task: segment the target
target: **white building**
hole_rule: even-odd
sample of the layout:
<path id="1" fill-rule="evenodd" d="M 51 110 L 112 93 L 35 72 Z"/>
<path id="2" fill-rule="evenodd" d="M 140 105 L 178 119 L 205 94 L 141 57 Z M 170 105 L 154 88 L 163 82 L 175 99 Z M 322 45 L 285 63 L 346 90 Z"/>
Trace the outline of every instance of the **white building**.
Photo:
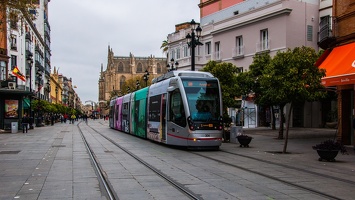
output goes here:
<path id="1" fill-rule="evenodd" d="M 29 15 L 20 14 L 19 17 L 8 20 L 8 28 L 7 32 L 8 38 L 8 55 L 10 58 L 8 74 L 12 74 L 13 67 L 17 66 L 21 73 L 26 76 L 26 81 L 22 81 L 21 79 L 17 79 L 17 88 L 26 90 L 34 92 L 37 99 L 41 99 L 50 101 L 50 72 L 51 68 L 50 63 L 50 32 L 48 20 L 48 2 L 51 0 L 39 0 L 35 10 L 31 10 Z M 32 16 L 36 16 L 36 20 L 32 20 Z M 8 14 L 12 13 L 9 9 Z"/>
<path id="2" fill-rule="evenodd" d="M 268 52 L 273 57 L 279 51 L 302 46 L 307 46 L 318 50 L 319 13 L 326 12 L 320 9 L 319 0 L 305 0 L 301 1 L 295 0 L 249 0 L 238 3 L 208 15 L 201 18 L 202 37 L 200 40 L 204 45 L 196 47 L 195 67 L 198 71 L 210 60 L 231 63 L 245 71 L 249 70 L 249 66 L 252 62 L 255 55 L 262 52 Z M 179 62 L 179 70 L 189 70 L 191 63 L 190 53 L 185 38 L 191 28 L 185 26 L 182 30 L 177 28 L 175 32 L 168 35 L 169 51 L 169 60 L 172 58 Z M 294 110 L 294 116 L 303 116 L 294 121 L 301 121 L 300 126 L 309 127 L 319 127 L 321 122 L 320 111 L 320 104 L 306 103 L 303 107 Z M 245 127 L 254 127 L 258 126 L 258 107 L 251 101 L 243 100 L 242 106 L 247 109 L 244 117 Z M 183 27 L 184 23 L 179 26 Z"/>

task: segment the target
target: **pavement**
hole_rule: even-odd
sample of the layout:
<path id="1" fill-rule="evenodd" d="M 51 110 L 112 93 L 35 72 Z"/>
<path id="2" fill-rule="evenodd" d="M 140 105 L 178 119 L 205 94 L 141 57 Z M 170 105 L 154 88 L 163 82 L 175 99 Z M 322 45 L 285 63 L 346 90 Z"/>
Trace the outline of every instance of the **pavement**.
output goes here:
<path id="1" fill-rule="evenodd" d="M 52 126 L 36 127 L 24 134 L 21 130 L 17 133 L 0 133 L 0 200 L 19 199 L 103 199 L 96 176 L 95 172 L 90 168 L 91 164 L 76 125 L 56 123 Z M 290 128 L 286 154 L 281 154 L 286 141 L 277 139 L 278 131 L 267 128 L 252 128 L 243 130 L 244 134 L 254 137 L 249 148 L 242 148 L 236 143 L 223 143 L 220 150 L 231 152 L 252 158 L 272 161 L 283 166 L 293 166 L 317 173 L 325 173 L 332 177 L 337 177 L 333 184 L 343 184 L 336 181 L 341 180 L 346 180 L 350 182 L 349 187 L 344 185 L 344 190 L 353 191 L 355 180 L 355 155 L 353 146 L 347 146 L 348 155 L 338 155 L 335 162 L 318 162 L 318 156 L 312 146 L 325 140 L 334 138 L 336 134 L 336 129 L 306 128 Z M 353 199 L 354 192 L 342 195 L 340 199 Z M 100 120 L 90 120 L 89 124 L 94 123 L 108 124 L 108 121 Z M 85 188 L 97 188 L 89 191 Z M 330 188 L 336 190 L 338 188 Z"/>

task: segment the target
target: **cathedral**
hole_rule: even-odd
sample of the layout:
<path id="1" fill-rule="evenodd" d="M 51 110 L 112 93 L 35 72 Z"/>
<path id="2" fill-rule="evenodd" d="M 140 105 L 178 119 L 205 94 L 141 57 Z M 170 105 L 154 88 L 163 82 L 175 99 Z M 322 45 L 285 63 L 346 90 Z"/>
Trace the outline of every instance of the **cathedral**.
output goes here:
<path id="1" fill-rule="evenodd" d="M 100 108 L 105 107 L 103 102 L 108 102 L 112 98 L 116 96 L 121 96 L 128 93 L 127 89 L 131 91 L 131 92 L 135 90 L 135 86 L 130 86 L 130 89 L 126 88 L 129 86 L 127 83 L 132 81 L 139 83 L 141 89 L 142 88 L 153 79 L 167 72 L 167 58 L 157 58 L 153 56 L 145 57 L 135 57 L 131 52 L 129 56 L 114 56 L 114 52 L 112 50 L 109 45 L 108 50 L 108 55 L 107 66 L 105 72 L 103 69 L 103 65 L 101 65 L 101 69 L 99 81 L 99 96 Z M 145 82 L 144 77 L 148 72 L 149 74 L 147 82 Z"/>

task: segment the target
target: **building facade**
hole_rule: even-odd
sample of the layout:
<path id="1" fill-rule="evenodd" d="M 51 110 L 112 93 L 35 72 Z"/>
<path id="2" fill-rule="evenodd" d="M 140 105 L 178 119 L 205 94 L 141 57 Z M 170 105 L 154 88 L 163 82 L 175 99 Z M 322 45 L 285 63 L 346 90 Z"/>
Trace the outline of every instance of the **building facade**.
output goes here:
<path id="1" fill-rule="evenodd" d="M 31 99 L 41 99 L 49 101 L 50 99 L 49 91 L 50 87 L 50 52 L 50 40 L 48 39 L 50 34 L 49 30 L 43 31 L 37 27 L 41 27 L 49 26 L 47 17 L 48 15 L 48 4 L 49 0 L 40 0 L 33 3 L 33 7 L 29 7 L 25 11 L 12 8 L 1 5 L 1 17 L 2 17 L 0 50 L 1 67 L 0 82 L 1 80 L 0 97 L 0 129 L 9 129 L 10 123 L 15 122 L 19 123 L 25 111 L 33 118 L 33 112 L 30 105 Z M 9 112 L 14 113 L 16 109 L 16 114 L 10 116 L 5 113 Z M 13 110 L 8 111 L 10 103 Z M 43 40 L 47 35 L 47 43 Z"/>
<path id="2" fill-rule="evenodd" d="M 105 71 L 101 65 L 101 71 L 99 80 L 98 84 L 99 90 L 99 97 L 98 101 L 100 112 L 104 115 L 108 114 L 107 106 L 107 102 L 112 98 L 116 96 L 121 96 L 128 93 L 127 81 L 132 80 L 137 80 L 140 88 L 145 87 L 152 79 L 161 75 L 167 72 L 167 62 L 166 58 L 157 58 L 153 56 L 145 57 L 135 57 L 131 52 L 129 56 L 115 56 L 113 50 L 108 46 L 108 53 L 107 66 Z M 145 81 L 143 76 L 147 75 L 147 71 L 149 74 L 149 80 Z M 134 91 L 136 87 L 131 85 L 130 91 Z"/>
<path id="3" fill-rule="evenodd" d="M 326 89 L 335 91 L 337 95 L 337 116 L 338 140 L 344 144 L 351 145 L 355 145 L 355 133 L 354 135 L 355 119 L 354 113 L 355 105 L 355 98 L 354 94 L 355 82 L 355 8 L 355 2 L 351 0 L 339 0 L 335 1 L 332 1 L 332 14 L 324 16 L 324 22 L 322 21 L 319 37 L 319 46 L 326 50 L 318 62 L 320 68 L 326 69 L 326 77 L 322 77 L 322 84 L 328 88 Z"/>
<path id="4" fill-rule="evenodd" d="M 317 39 L 319 20 L 319 0 L 307 0 L 303 1 L 291 0 L 270 0 L 266 1 L 260 0 L 236 1 L 222 0 L 202 0 L 199 5 L 201 14 L 200 25 L 202 29 L 202 34 L 200 41 L 203 45 L 195 47 L 195 66 L 196 70 L 201 69 L 208 61 L 213 60 L 219 62 L 228 62 L 238 67 L 243 71 L 249 70 L 249 66 L 253 61 L 253 57 L 257 54 L 263 52 L 268 52 L 272 58 L 279 51 L 284 51 L 288 49 L 303 46 L 311 47 L 318 50 Z M 179 69 L 190 70 L 191 58 L 190 50 L 186 42 L 186 35 L 191 32 L 190 27 L 184 28 L 176 28 L 181 26 L 176 26 L 175 32 L 168 35 L 169 50 L 168 55 L 179 62 Z M 321 127 L 322 121 L 321 122 L 320 104 L 307 103 L 300 108 L 295 109 L 298 113 L 294 113 L 293 117 L 300 119 L 290 120 L 299 123 L 294 126 L 311 127 Z M 242 100 L 242 105 L 244 109 L 244 126 L 250 128 L 259 126 L 259 108 L 253 103 L 252 99 Z"/>

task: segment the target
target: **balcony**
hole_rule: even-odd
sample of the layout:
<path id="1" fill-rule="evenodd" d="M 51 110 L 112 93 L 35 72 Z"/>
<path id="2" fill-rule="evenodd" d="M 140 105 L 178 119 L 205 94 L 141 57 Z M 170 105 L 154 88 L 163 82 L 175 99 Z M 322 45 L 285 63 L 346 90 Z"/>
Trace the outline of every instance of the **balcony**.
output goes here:
<path id="1" fill-rule="evenodd" d="M 270 41 L 269 39 L 267 40 L 261 41 L 260 43 L 256 43 L 256 52 L 260 53 L 262 52 L 266 52 L 270 51 Z"/>
<path id="2" fill-rule="evenodd" d="M 223 61 L 222 60 L 222 52 L 221 51 L 217 51 L 213 53 L 213 60 L 219 62 Z"/>
<path id="3" fill-rule="evenodd" d="M 236 46 L 236 47 L 232 49 L 232 53 L 233 59 L 237 59 L 245 57 L 244 56 L 244 46 Z"/>
<path id="4" fill-rule="evenodd" d="M 336 39 L 335 38 L 333 35 L 330 22 L 330 18 L 322 18 L 320 24 L 320 30 L 318 33 L 318 46 L 323 49 L 327 49 L 332 46 Z"/>

